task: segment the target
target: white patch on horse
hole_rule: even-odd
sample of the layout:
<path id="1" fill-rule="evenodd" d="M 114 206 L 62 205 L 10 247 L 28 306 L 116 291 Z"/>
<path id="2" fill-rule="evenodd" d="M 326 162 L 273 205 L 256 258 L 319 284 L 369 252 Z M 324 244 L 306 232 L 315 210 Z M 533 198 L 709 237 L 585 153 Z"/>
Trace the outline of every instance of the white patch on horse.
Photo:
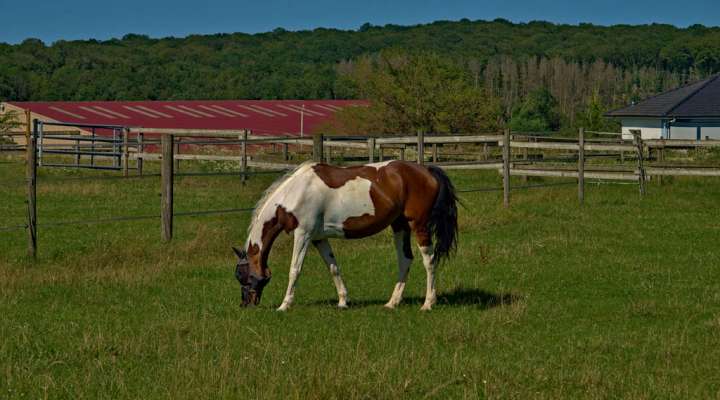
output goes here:
<path id="1" fill-rule="evenodd" d="M 307 161 L 274 182 L 265 192 L 256 205 L 248 231 L 248 237 L 245 246 L 246 251 L 250 243 L 257 244 L 262 250 L 262 232 L 265 223 L 275 217 L 278 206 L 283 206 L 287 211 L 291 211 L 289 204 L 297 203 L 297 199 L 292 199 L 303 194 L 297 190 L 297 177 L 312 171 L 312 167 L 317 163 Z"/>
<path id="2" fill-rule="evenodd" d="M 373 167 L 379 170 L 381 168 L 386 166 L 392 162 L 397 161 L 395 160 L 390 160 L 386 161 L 368 164 L 365 166 Z"/>
<path id="3" fill-rule="evenodd" d="M 246 245 L 246 250 L 250 243 L 257 244 L 262 250 L 262 231 L 265 223 L 275 217 L 277 208 L 280 206 L 297 218 L 299 230 L 310 233 L 314 239 L 319 239 L 331 237 L 344 237 L 343 223 L 349 218 L 375 214 L 375 208 L 370 195 L 371 181 L 361 177 L 356 177 L 346 182 L 339 188 L 330 188 L 313 170 L 314 163 L 305 163 L 269 188 L 265 196 L 260 201 L 253 217 Z"/>
<path id="4" fill-rule="evenodd" d="M 323 234 L 329 236 L 344 236 L 343 223 L 349 218 L 375 214 L 375 208 L 370 195 L 371 181 L 360 176 L 346 182 L 340 187 L 335 189 L 324 185 L 329 190 L 325 203 L 325 211 L 323 225 Z"/>

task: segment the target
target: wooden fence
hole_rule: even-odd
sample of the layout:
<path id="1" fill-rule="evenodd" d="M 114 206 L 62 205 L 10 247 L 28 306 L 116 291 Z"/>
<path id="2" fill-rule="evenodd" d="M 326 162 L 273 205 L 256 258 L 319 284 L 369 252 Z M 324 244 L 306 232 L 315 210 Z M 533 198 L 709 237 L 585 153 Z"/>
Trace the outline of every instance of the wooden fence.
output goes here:
<path id="1" fill-rule="evenodd" d="M 502 187 L 485 189 L 503 191 L 503 205 L 509 208 L 511 191 L 520 187 L 511 186 L 510 176 L 529 176 L 571 178 L 577 179 L 578 200 L 581 204 L 585 200 L 585 179 L 636 181 L 640 192 L 644 195 L 646 181 L 652 177 L 675 176 L 720 177 L 720 166 L 671 165 L 664 162 L 666 149 L 693 149 L 720 146 L 720 141 L 683 141 L 643 140 L 636 133 L 634 140 L 586 138 L 586 133 L 580 128 L 577 139 L 530 135 L 512 135 L 508 129 L 501 135 L 476 135 L 446 136 L 417 134 L 412 136 L 351 138 L 316 135 L 311 139 L 254 136 L 247 130 L 218 131 L 174 129 L 122 128 L 122 134 L 115 138 L 110 156 L 119 158 L 124 178 L 129 176 L 132 169 L 139 175 L 143 175 L 143 160 L 161 161 L 161 214 L 162 240 L 172 240 L 174 213 L 174 180 L 181 160 L 237 161 L 243 183 L 252 173 L 249 168 L 284 170 L 294 168 L 297 164 L 289 161 L 289 146 L 304 146 L 312 150 L 312 159 L 316 161 L 331 160 L 331 150 L 348 149 L 356 156 L 366 154 L 368 163 L 386 159 L 385 151 L 390 150 L 393 158 L 406 159 L 408 148 L 415 151 L 414 161 L 421 164 L 431 162 L 445 169 L 496 169 L 502 177 Z M 38 146 L 42 124 L 38 121 L 28 121 L 26 135 L 28 214 L 27 228 L 29 239 L 28 253 L 34 258 L 37 247 L 36 193 L 38 158 L 42 153 Z M 461 144 L 482 145 L 482 150 L 471 160 L 449 162 L 441 160 L 443 146 Z M 179 154 L 180 145 L 238 145 L 238 154 Z M 255 159 L 248 149 L 250 145 L 283 146 L 282 162 Z M 623 160 L 627 157 L 635 162 L 631 167 L 587 163 L 595 157 L 605 157 L 609 155 Z M 88 153 L 75 144 L 59 155 L 74 155 L 76 159 Z M 61 140 L 79 140 L 75 135 L 58 135 Z M 564 161 L 562 166 L 551 165 L 556 158 Z M 431 149 L 429 161 L 425 150 L 427 146 Z M 366 163 L 355 158 L 350 163 Z M 94 145 L 103 146 L 102 142 L 95 140 Z M 81 149 L 74 153 L 69 151 L 73 149 Z M 528 187 L 540 187 L 545 185 L 533 185 Z M 121 217 L 125 220 L 138 218 Z"/>

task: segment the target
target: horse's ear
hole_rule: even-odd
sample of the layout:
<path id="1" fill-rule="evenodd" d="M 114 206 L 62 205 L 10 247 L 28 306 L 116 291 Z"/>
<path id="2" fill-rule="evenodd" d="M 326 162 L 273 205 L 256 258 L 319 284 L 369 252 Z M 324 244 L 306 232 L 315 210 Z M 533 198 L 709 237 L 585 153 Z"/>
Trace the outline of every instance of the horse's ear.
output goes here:
<path id="1" fill-rule="evenodd" d="M 237 256 L 237 257 L 241 259 L 245 259 L 246 258 L 246 254 L 245 251 L 237 249 L 236 247 L 232 247 L 233 250 Z"/>

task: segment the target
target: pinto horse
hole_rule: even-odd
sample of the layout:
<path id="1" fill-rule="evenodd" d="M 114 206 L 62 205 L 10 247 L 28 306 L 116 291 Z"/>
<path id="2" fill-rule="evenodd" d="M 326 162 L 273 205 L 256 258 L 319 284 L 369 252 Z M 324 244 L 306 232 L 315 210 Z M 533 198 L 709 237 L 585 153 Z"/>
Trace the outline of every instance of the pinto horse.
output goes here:
<path id="1" fill-rule="evenodd" d="M 414 232 L 427 274 L 427 290 L 422 310 L 430 310 L 436 301 L 435 270 L 440 260 L 447 257 L 456 246 L 457 234 L 457 199 L 453 185 L 442 169 L 432 166 L 427 167 L 404 161 L 391 161 L 344 168 L 320 163 L 305 163 L 274 183 L 258 203 L 250 224 L 244 250 L 233 248 L 239 260 L 236 266 L 236 277 L 241 284 L 243 306 L 259 304 L 263 289 L 272 276 L 267 260 L 274 241 L 281 232 L 294 233 L 294 245 L 286 294 L 278 310 L 285 311 L 291 306 L 306 252 L 311 244 L 317 249 L 330 270 L 339 298 L 338 307 L 347 308 L 347 290 L 340 274 L 340 270 L 330 245 L 328 238 L 361 238 L 376 234 L 390 225 L 393 229 L 399 269 L 398 279 L 391 297 L 385 306 L 393 309 L 400 303 L 412 258 L 410 235 Z"/>

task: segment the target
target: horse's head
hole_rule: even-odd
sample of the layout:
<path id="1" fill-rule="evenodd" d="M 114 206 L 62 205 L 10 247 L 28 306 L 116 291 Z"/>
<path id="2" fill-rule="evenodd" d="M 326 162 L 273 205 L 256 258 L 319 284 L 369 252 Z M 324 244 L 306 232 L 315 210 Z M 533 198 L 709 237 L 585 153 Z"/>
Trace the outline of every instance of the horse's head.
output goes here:
<path id="1" fill-rule="evenodd" d="M 271 277 L 269 269 L 264 270 L 258 265 L 253 265 L 258 263 L 252 262 L 248 256 L 247 252 L 233 247 L 233 249 L 238 258 L 235 271 L 235 275 L 241 286 L 242 294 L 242 306 L 255 305 L 259 304 L 265 285 L 269 282 Z"/>

